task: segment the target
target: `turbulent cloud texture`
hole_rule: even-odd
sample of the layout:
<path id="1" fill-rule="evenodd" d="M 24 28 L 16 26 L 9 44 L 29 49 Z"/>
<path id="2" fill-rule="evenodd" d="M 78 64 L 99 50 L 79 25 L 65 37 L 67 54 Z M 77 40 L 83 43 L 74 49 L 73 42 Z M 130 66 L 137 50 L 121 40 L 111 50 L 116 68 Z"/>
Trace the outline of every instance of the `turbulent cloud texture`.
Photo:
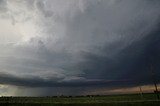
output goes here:
<path id="1" fill-rule="evenodd" d="M 10 85 L 8 86 L 19 87 L 16 89 L 31 89 L 26 92 L 30 92 L 32 88 L 35 89 L 40 89 L 40 93 L 35 93 L 35 95 L 47 95 L 49 91 L 55 92 L 58 90 L 63 94 L 69 95 L 74 93 L 70 91 L 76 90 L 80 95 L 82 92 L 80 87 L 86 87 L 86 91 L 99 87 L 109 87 L 107 88 L 116 87 L 128 87 L 142 85 L 152 84 L 152 79 L 150 73 L 151 65 L 155 73 L 156 80 L 159 84 L 160 66 L 160 32 L 159 28 L 160 6 L 160 1 L 158 0 L 99 0 L 23 0 L 0 0 L 0 70 L 0 83 L 4 85 Z M 27 95 L 27 93 L 18 92 L 13 95 Z M 13 94 L 8 91 L 5 91 L 11 95 Z M 57 89 L 55 91 L 51 88 Z M 67 88 L 69 90 L 63 90 Z"/>

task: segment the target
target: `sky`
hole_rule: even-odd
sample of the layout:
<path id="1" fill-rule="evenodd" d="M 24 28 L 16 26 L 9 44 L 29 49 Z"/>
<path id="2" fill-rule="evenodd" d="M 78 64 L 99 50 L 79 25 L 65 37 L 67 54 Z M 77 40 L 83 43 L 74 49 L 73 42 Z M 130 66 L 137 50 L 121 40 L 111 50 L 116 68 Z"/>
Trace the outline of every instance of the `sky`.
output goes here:
<path id="1" fill-rule="evenodd" d="M 154 79 L 158 84 L 160 81 L 160 5 L 160 0 L 0 0 L 0 95 L 21 96 L 41 96 L 64 95 L 75 95 L 98 94 L 105 94 L 119 91 L 120 93 L 124 89 L 128 89 L 128 91 L 135 91 L 136 86 L 143 86 L 144 90 L 150 89 Z M 154 76 L 151 75 L 151 69 L 154 73 Z"/>

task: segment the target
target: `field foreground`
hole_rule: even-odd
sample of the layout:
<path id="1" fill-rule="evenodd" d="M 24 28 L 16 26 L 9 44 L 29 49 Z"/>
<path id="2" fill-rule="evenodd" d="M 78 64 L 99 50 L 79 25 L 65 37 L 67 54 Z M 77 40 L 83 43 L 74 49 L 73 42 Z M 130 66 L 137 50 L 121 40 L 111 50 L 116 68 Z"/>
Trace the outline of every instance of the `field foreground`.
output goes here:
<path id="1" fill-rule="evenodd" d="M 156 95 L 152 94 L 143 94 L 143 96 L 139 94 L 129 94 L 127 95 L 122 95 L 98 96 L 86 96 L 68 97 L 63 96 L 57 97 L 0 97 L 0 106 L 160 106 L 160 100 L 157 100 Z"/>

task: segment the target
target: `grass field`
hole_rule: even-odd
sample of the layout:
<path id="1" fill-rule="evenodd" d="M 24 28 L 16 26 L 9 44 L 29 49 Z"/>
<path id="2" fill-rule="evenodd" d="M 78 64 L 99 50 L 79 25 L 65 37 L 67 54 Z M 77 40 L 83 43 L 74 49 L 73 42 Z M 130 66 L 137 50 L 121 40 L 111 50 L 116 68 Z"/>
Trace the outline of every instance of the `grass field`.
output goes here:
<path id="1" fill-rule="evenodd" d="M 157 101 L 156 95 L 149 93 L 151 94 L 143 94 L 143 98 L 140 94 L 135 94 L 121 95 L 117 95 L 99 96 L 86 96 L 68 97 L 63 96 L 59 97 L 1 97 L 0 100 L 0 106 L 36 106 L 160 106 L 160 102 L 158 99 Z"/>

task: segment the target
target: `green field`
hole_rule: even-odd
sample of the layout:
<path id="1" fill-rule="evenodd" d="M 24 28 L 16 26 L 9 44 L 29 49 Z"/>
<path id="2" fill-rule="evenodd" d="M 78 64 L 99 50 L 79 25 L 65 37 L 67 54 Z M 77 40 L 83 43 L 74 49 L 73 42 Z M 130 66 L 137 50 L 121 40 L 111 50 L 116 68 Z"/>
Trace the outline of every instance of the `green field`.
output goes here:
<path id="1" fill-rule="evenodd" d="M 143 98 L 140 94 L 135 94 L 121 95 L 117 95 L 99 96 L 86 96 L 68 97 L 63 96 L 57 97 L 1 97 L 0 100 L 0 106 L 160 106 L 160 102 L 158 99 L 157 101 L 156 95 L 149 93 L 151 94 L 143 94 Z"/>

